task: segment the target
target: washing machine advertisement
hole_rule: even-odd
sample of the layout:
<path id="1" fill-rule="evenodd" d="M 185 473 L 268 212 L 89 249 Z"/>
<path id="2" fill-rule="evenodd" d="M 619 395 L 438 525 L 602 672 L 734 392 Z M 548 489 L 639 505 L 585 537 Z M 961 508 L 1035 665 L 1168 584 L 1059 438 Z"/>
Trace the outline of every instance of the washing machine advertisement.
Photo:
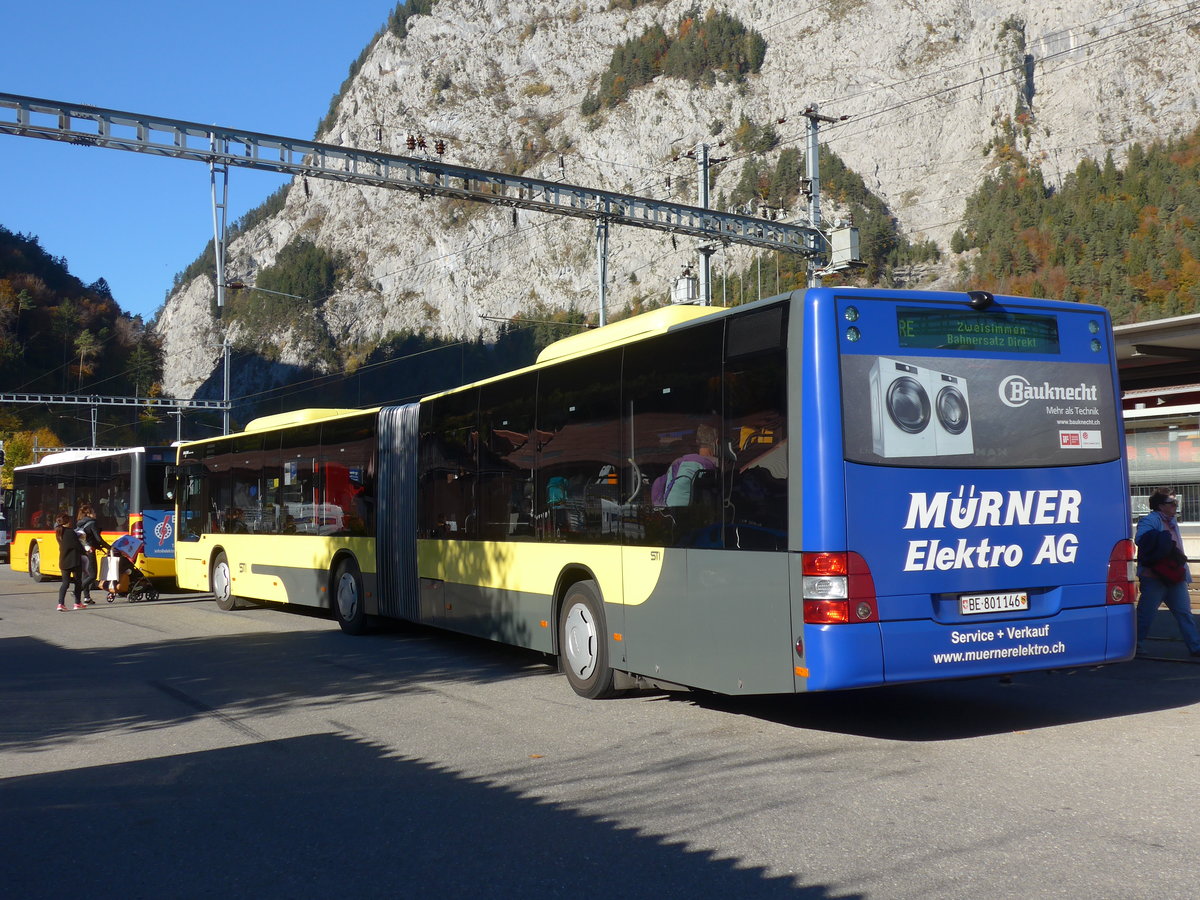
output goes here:
<path id="1" fill-rule="evenodd" d="M 842 354 L 841 365 L 845 458 L 850 461 L 876 465 L 947 467 L 1016 467 L 1078 465 L 1112 461 L 1121 453 L 1110 368 L 1102 364 L 1051 362 L 1036 360 Z"/>

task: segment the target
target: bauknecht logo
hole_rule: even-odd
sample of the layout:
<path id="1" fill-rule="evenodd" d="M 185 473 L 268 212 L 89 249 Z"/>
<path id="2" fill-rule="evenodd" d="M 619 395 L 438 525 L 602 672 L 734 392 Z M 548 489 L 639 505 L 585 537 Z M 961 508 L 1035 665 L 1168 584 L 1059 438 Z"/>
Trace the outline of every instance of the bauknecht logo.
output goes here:
<path id="1" fill-rule="evenodd" d="M 1022 407 L 1031 400 L 1053 400 L 1096 401 L 1098 397 L 1098 386 L 1083 383 L 1073 386 L 1059 386 L 1044 382 L 1039 385 L 1033 385 L 1022 375 L 1010 375 L 1003 379 L 999 386 L 999 395 L 1002 402 L 1012 408 Z"/>

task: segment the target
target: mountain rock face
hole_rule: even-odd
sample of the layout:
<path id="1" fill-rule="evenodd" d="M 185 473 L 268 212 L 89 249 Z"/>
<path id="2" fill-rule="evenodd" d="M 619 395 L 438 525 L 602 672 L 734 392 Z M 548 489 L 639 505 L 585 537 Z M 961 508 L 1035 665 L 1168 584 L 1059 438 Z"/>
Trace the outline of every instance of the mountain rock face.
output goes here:
<path id="1" fill-rule="evenodd" d="M 533 0 L 438 0 L 429 16 L 411 16 L 404 38 L 385 32 L 372 47 L 318 140 L 361 149 L 414 156 L 433 151 L 435 139 L 446 141 L 445 161 L 696 204 L 695 162 L 675 158 L 704 142 L 729 161 L 715 168 L 714 205 L 736 185 L 750 154 L 717 146 L 744 121 L 773 126 L 780 144 L 766 154 L 769 161 L 787 146 L 803 150 L 806 107 L 848 119 L 822 126 L 821 139 L 886 202 L 908 237 L 933 239 L 946 251 L 966 198 L 997 164 L 996 148 L 1005 143 L 1037 162 L 1051 185 L 1070 174 L 1080 159 L 1193 129 L 1200 81 L 1200 18 L 1177 3 L 1058 0 L 1044 5 L 1013 0 L 833 0 L 798 12 L 796 6 L 766 0 L 725 0 L 717 5 L 766 39 L 767 51 L 761 71 L 740 80 L 718 77 L 700 85 L 662 76 L 631 91 L 625 102 L 586 117 L 579 108 L 594 93 L 615 49 L 657 23 L 673 36 L 695 0 L 580 0 L 577 4 Z M 347 268 L 332 296 L 297 301 L 296 317 L 315 316 L 336 347 L 363 347 L 405 329 L 453 339 L 491 334 L 497 323 L 485 317 L 509 317 L 539 305 L 594 312 L 598 304 L 595 229 L 588 221 L 307 178 L 289 186 L 283 209 L 232 240 L 227 251 L 227 278 L 252 284 L 284 247 L 302 238 L 340 257 Z M 171 396 L 213 395 L 221 355 L 221 324 L 213 319 L 214 286 L 210 277 L 184 284 L 167 301 L 155 325 L 165 342 L 165 392 Z M 618 310 L 640 297 L 662 297 L 685 266 L 695 262 L 697 241 L 642 229 L 614 228 L 609 239 L 608 310 Z M 312 338 L 280 320 L 271 357 L 283 372 L 314 365 Z M 751 250 L 731 246 L 713 256 L 714 278 L 751 260 Z M 235 397 L 261 388 L 271 372 L 255 366 L 255 385 L 234 383 Z M 232 345 L 257 346 L 261 338 L 228 328 Z M 406 139 L 425 136 L 430 150 L 408 150 Z M 762 294 L 774 293 L 773 273 L 764 271 Z M 317 368 L 338 369 L 327 353 Z M 797 220 L 804 210 L 788 209 L 783 216 Z"/>

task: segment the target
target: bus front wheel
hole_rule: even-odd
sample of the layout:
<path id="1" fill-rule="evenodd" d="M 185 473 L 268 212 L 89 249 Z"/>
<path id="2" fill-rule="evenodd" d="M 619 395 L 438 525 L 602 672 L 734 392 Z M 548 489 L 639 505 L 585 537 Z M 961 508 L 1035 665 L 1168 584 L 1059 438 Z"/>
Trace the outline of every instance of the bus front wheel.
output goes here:
<path id="1" fill-rule="evenodd" d="M 602 604 L 597 586 L 594 581 L 580 581 L 569 587 L 560 612 L 559 623 L 560 666 L 573 690 L 581 696 L 590 699 L 601 699 L 614 696 L 614 673 L 609 664 L 607 635 Z"/>
<path id="2" fill-rule="evenodd" d="M 31 579 L 37 582 L 43 582 L 50 579 L 42 571 L 40 546 L 35 542 L 31 547 L 29 555 L 29 572 Z"/>
<path id="3" fill-rule="evenodd" d="M 219 552 L 214 560 L 211 571 L 210 584 L 218 608 L 224 611 L 228 611 L 237 608 L 236 601 L 232 594 L 232 587 L 229 563 L 224 552 Z"/>
<path id="4" fill-rule="evenodd" d="M 355 635 L 362 634 L 368 630 L 368 623 L 364 608 L 362 579 L 359 567 L 353 559 L 347 559 L 337 565 L 333 581 L 333 609 L 339 625 L 344 633 Z"/>

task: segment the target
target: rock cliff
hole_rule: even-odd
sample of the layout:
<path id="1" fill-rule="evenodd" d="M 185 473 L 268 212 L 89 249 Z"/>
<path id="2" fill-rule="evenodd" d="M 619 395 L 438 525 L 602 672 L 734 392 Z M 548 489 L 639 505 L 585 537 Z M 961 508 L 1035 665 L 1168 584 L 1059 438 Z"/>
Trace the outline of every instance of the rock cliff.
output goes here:
<path id="1" fill-rule="evenodd" d="M 438 0 L 430 15 L 411 17 L 403 39 L 387 31 L 372 46 L 319 141 L 406 155 L 409 134 L 447 141 L 446 161 L 691 203 L 695 203 L 695 165 L 674 157 L 701 142 L 717 145 L 743 120 L 775 124 L 782 146 L 803 147 L 805 106 L 847 120 L 824 128 L 821 138 L 885 201 L 907 235 L 930 238 L 946 249 L 969 193 L 995 164 L 994 140 L 1012 140 L 1054 183 L 1072 172 L 1078 161 L 1195 127 L 1200 66 L 1200 19 L 1177 3 L 1064 0 L 1035 6 L 1014 0 L 835 0 L 804 9 L 765 0 L 728 0 L 716 5 L 765 37 L 768 49 L 761 71 L 740 81 L 721 78 L 698 86 L 665 76 L 633 91 L 626 102 L 587 117 L 579 109 L 619 46 L 657 22 L 672 34 L 695 0 L 542 2 L 531 0 Z M 508 317 L 535 304 L 596 310 L 594 231 L 587 221 L 414 196 L 409 193 L 309 179 L 291 184 L 282 210 L 237 237 L 228 248 L 228 278 L 252 283 L 289 242 L 303 237 L 344 259 L 348 271 L 329 298 L 306 298 L 296 316 L 314 316 L 336 344 L 362 346 L 404 329 L 452 338 L 489 333 L 496 324 L 483 316 Z M 190 397 L 212 376 L 220 358 L 221 327 L 212 318 L 214 284 L 201 276 L 170 296 L 155 325 L 165 342 L 165 392 Z M 610 235 L 609 310 L 618 310 L 638 296 L 661 296 L 695 255 L 695 241 L 627 227 Z M 298 330 L 280 321 L 275 336 L 279 369 L 312 365 L 314 347 Z M 731 161 L 717 168 L 713 201 L 733 190 L 748 156 L 729 153 Z M 747 264 L 751 251 L 734 248 L 714 256 L 714 272 Z M 233 325 L 229 334 L 235 346 L 250 339 Z M 234 383 L 234 397 L 263 386 Z"/>

